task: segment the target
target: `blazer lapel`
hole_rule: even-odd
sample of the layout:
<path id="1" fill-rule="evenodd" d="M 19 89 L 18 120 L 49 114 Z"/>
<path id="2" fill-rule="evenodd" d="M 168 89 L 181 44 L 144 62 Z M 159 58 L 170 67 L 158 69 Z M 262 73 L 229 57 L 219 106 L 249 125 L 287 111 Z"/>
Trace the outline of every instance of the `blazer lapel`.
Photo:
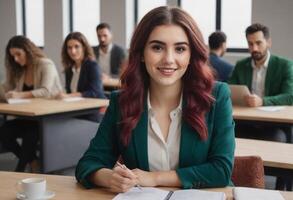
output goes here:
<path id="1" fill-rule="evenodd" d="M 245 79 L 246 80 L 248 81 L 245 83 L 248 87 L 251 92 L 252 78 L 252 72 L 253 74 L 252 70 L 252 66 L 251 64 L 252 60 L 250 58 L 246 64 L 247 70 L 248 68 Z"/>
<path id="2" fill-rule="evenodd" d="M 272 55 L 271 54 L 270 59 L 268 65 L 268 66 L 265 79 L 265 88 L 264 95 L 267 96 L 269 95 L 269 90 L 271 82 L 273 82 L 274 72 L 275 70 L 274 69 L 275 65 L 274 60 Z"/>
<path id="3" fill-rule="evenodd" d="M 185 167 L 190 166 L 191 163 L 193 163 L 192 159 L 189 159 L 192 157 L 193 151 L 193 147 L 196 145 L 194 144 L 200 140 L 194 138 L 198 138 L 198 133 L 193 130 L 192 129 L 186 122 L 182 120 L 181 133 L 180 149 L 179 156 L 179 167 L 181 168 Z"/>
<path id="4" fill-rule="evenodd" d="M 147 107 L 145 104 L 145 108 L 139 121 L 136 127 L 133 131 L 133 133 L 134 147 L 136 152 L 138 165 L 139 168 L 144 170 L 149 171 L 148 155 L 147 150 L 148 152 L 147 144 L 148 138 L 147 140 L 148 130 L 148 112 Z"/>
<path id="5" fill-rule="evenodd" d="M 86 61 L 84 62 L 83 62 L 80 69 L 80 73 L 78 82 L 77 87 L 77 91 L 79 92 L 83 91 L 83 87 L 85 87 L 83 81 L 84 83 L 83 79 L 84 81 L 84 77 L 86 74 L 85 69 L 86 71 L 86 67 L 84 67 Z"/>

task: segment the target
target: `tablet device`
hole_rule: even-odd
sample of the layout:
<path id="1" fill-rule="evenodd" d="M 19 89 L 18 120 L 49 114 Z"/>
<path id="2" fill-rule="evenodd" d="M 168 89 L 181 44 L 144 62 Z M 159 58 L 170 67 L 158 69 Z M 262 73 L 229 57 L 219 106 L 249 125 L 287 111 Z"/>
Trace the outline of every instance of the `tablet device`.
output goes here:
<path id="1" fill-rule="evenodd" d="M 229 85 L 231 92 L 231 96 L 232 104 L 235 105 L 246 106 L 246 104 L 244 98 L 245 96 L 250 95 L 250 92 L 247 86 L 245 85 L 236 85 L 230 84 L 232 85 Z"/>

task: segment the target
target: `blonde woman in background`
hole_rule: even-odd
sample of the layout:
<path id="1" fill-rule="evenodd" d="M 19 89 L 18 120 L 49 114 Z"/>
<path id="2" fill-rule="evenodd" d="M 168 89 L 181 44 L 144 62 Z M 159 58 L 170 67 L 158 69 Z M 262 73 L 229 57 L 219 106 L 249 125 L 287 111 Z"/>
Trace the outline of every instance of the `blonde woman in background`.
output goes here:
<path id="1" fill-rule="evenodd" d="M 50 98 L 62 91 L 62 87 L 60 81 L 56 68 L 53 62 L 45 56 L 41 49 L 37 47 L 34 43 L 24 36 L 14 36 L 9 41 L 6 48 L 6 55 L 5 59 L 6 71 L 6 81 L 4 85 L 5 93 L 6 98 Z M 4 148 L 14 153 L 19 159 L 19 161 L 16 167 L 15 171 L 24 171 L 29 162 L 33 172 L 37 165 L 36 159 L 37 161 L 36 149 L 38 140 L 38 136 L 37 132 L 38 126 L 37 122 L 23 119 L 16 119 L 5 122 L 4 124 L 0 129 L 0 138 Z M 17 142 L 17 138 L 22 138 L 22 143 L 21 145 Z"/>

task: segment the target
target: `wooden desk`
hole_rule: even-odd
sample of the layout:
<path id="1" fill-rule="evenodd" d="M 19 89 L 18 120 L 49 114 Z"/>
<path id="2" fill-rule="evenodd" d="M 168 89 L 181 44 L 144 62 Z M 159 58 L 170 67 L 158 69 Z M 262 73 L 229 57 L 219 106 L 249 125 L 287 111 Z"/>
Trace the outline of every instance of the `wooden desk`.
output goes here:
<path id="1" fill-rule="evenodd" d="M 244 122 L 252 122 L 255 124 L 272 124 L 278 127 L 279 127 L 285 132 L 286 136 L 286 142 L 289 143 L 293 142 L 293 137 L 292 139 L 293 131 L 293 106 L 287 106 L 283 109 L 278 111 L 273 112 L 263 111 L 256 108 L 246 107 L 233 106 L 233 117 L 237 124 L 237 120 L 239 123 Z"/>
<path id="2" fill-rule="evenodd" d="M 39 125 L 38 131 L 40 136 L 40 146 L 41 172 L 50 172 L 74 166 L 82 154 L 77 151 L 81 149 L 85 150 L 86 147 L 89 141 L 81 140 L 76 142 L 77 138 L 81 138 L 80 134 L 84 134 L 84 138 L 88 137 L 95 133 L 89 133 L 89 125 L 98 127 L 97 123 L 89 124 L 91 123 L 84 120 L 79 120 L 72 117 L 88 114 L 96 113 L 98 108 L 104 106 L 108 106 L 108 100 L 94 99 L 86 99 L 75 102 L 66 102 L 59 100 L 36 99 L 32 99 L 31 103 L 14 105 L 4 104 L 6 103 L 0 103 L 0 114 L 17 116 L 18 117 L 37 121 Z"/>
<path id="3" fill-rule="evenodd" d="M 256 108 L 245 107 L 233 106 L 233 118 L 236 120 L 258 121 L 268 122 L 272 122 L 276 123 L 277 122 L 287 124 L 293 124 L 293 106 L 286 106 L 285 109 L 273 112 L 263 111 Z"/>
<path id="4" fill-rule="evenodd" d="M 273 142 L 260 140 L 248 139 L 236 138 L 236 143 L 235 156 L 244 156 L 257 155 L 261 157 L 264 163 L 264 166 L 278 168 L 289 169 L 293 171 L 293 144 L 282 143 L 278 142 Z"/>
<path id="5" fill-rule="evenodd" d="M 118 78 L 110 78 L 102 80 L 104 88 L 109 89 L 117 89 L 121 87 L 120 79 Z"/>
<path id="6" fill-rule="evenodd" d="M 103 107 L 108 105 L 108 100 L 102 99 L 85 98 L 84 100 L 73 102 L 65 102 L 61 100 L 38 99 L 31 99 L 31 103 L 19 104 L 14 104 L 0 103 L 0 113 L 2 114 L 25 117 L 23 116 L 32 117 L 47 115 L 67 112 L 78 111 L 89 109 Z"/>
<path id="7" fill-rule="evenodd" d="M 92 189 L 88 190 L 77 184 L 74 177 L 66 176 L 47 175 L 33 174 L 22 173 L 8 172 L 0 172 L 0 180 L 1 178 L 0 187 L 0 199 L 7 200 L 14 200 L 16 196 L 16 192 L 15 185 L 19 180 L 26 178 L 38 176 L 36 177 L 42 177 L 46 178 L 47 182 L 47 189 L 56 193 L 55 197 L 51 200 L 62 200 L 66 199 L 75 200 L 79 200 L 83 199 L 90 200 L 109 200 L 113 198 L 116 194 L 110 192 L 105 189 L 99 188 Z M 232 200 L 232 190 L 231 186 L 226 188 L 222 188 L 206 189 L 212 191 L 218 191 L 225 192 L 228 200 Z M 293 200 L 293 192 L 285 192 L 281 191 L 281 193 L 286 200 Z"/>

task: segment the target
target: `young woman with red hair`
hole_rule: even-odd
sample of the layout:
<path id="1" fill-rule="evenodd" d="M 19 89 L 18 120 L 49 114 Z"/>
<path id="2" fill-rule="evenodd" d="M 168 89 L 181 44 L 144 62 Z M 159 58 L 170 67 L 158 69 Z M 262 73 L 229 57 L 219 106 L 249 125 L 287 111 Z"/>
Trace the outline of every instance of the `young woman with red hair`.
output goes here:
<path id="1" fill-rule="evenodd" d="M 100 126 L 96 136 L 92 140 L 90 146 L 79 162 L 76 171 L 76 179 L 87 188 L 98 186 L 108 187 L 115 192 L 124 192 L 138 184 L 142 186 L 163 186 L 188 188 L 221 187 L 232 184 L 230 179 L 233 165 L 235 143 L 234 136 L 234 123 L 232 117 L 232 108 L 227 84 L 215 82 L 211 71 L 207 64 L 208 53 L 199 29 L 193 19 L 185 12 L 178 8 L 158 7 L 146 14 L 137 27 L 132 38 L 129 55 L 129 63 L 121 78 L 122 87 L 121 91 L 112 93 L 109 107 Z M 120 156 L 126 167 L 115 165 Z"/>

